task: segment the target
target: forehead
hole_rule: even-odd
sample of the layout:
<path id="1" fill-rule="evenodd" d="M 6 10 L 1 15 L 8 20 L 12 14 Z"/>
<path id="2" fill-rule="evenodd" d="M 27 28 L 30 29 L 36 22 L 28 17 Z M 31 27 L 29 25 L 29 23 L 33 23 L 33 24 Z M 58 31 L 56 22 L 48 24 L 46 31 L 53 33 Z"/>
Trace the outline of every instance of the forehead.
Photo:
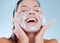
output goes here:
<path id="1" fill-rule="evenodd" d="M 35 0 L 23 0 L 19 5 L 19 7 L 31 7 L 29 8 L 34 7 L 39 7 L 39 5 L 37 1 Z"/>

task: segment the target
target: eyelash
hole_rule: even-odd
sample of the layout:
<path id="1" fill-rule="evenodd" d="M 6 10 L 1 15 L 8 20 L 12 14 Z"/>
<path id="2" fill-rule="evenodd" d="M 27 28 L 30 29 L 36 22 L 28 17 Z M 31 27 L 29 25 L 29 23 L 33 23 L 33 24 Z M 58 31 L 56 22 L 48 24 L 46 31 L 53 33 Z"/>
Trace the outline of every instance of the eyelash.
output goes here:
<path id="1" fill-rule="evenodd" d="M 21 10 L 21 12 L 26 12 L 28 10 Z"/>
<path id="2" fill-rule="evenodd" d="M 21 10 L 21 12 L 25 12 L 29 10 L 27 10 Z M 33 10 L 36 12 L 41 12 L 38 10 Z"/>
<path id="3" fill-rule="evenodd" d="M 33 10 L 36 12 L 41 12 L 38 10 Z"/>

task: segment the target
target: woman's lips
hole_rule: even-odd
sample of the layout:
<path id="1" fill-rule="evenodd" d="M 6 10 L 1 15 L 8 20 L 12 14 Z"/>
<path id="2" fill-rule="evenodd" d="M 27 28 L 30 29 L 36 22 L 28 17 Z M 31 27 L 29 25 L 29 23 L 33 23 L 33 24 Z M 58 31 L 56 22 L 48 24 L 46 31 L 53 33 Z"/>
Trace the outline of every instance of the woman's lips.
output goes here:
<path id="1" fill-rule="evenodd" d="M 25 22 L 30 23 L 37 23 L 39 21 L 35 18 L 28 18 L 30 19 L 26 19 Z"/>
<path id="2" fill-rule="evenodd" d="M 26 24 L 33 26 L 35 26 L 37 24 L 38 20 L 35 18 L 30 18 L 25 20 Z"/>

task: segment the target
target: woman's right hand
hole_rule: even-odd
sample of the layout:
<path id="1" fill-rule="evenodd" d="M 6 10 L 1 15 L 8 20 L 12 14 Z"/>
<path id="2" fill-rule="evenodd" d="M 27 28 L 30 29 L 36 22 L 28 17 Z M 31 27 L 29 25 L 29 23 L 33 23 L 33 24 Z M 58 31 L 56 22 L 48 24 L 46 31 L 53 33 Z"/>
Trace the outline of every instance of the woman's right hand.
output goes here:
<path id="1" fill-rule="evenodd" d="M 19 25 L 18 20 L 17 22 L 16 18 L 13 18 L 13 22 L 14 22 L 15 29 L 13 29 L 13 32 L 17 37 L 21 43 L 29 43 L 29 39 L 27 35 L 25 33 L 21 28 Z"/>

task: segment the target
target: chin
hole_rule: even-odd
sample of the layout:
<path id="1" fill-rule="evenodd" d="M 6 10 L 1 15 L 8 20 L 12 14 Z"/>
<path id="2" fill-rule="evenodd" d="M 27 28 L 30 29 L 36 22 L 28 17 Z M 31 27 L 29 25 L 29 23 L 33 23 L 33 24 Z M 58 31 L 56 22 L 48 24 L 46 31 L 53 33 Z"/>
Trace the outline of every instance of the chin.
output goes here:
<path id="1" fill-rule="evenodd" d="M 29 26 L 25 28 L 29 28 L 28 29 L 22 28 L 25 32 L 35 32 L 33 33 L 38 32 L 42 29 L 42 24 L 40 27 L 36 27 L 30 28 Z"/>

